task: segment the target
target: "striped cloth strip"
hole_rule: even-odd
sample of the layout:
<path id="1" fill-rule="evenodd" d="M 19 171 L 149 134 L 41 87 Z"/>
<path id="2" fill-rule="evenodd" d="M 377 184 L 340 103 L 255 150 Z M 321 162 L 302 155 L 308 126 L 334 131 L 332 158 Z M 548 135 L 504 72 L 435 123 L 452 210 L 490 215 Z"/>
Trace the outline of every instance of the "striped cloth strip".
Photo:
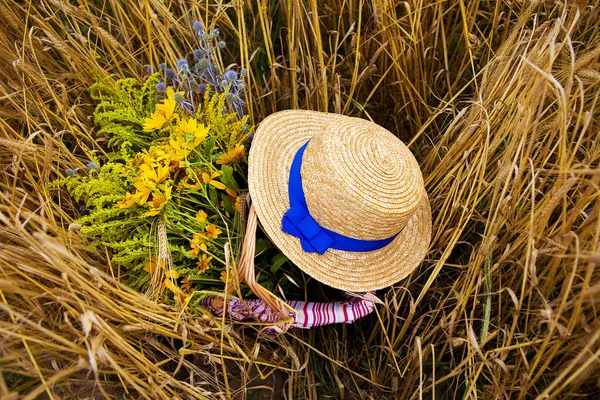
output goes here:
<path id="1" fill-rule="evenodd" d="M 275 325 L 266 326 L 263 330 L 264 333 L 274 336 L 286 331 L 291 327 L 307 329 L 312 327 L 338 323 L 351 323 L 371 313 L 374 309 L 374 304 L 365 296 L 343 293 L 349 300 L 341 302 L 319 303 L 315 302 L 291 301 L 285 301 L 294 311 L 291 315 L 291 319 L 285 321 L 280 324 L 276 324 L 280 319 L 274 311 L 261 300 L 257 299 L 245 300 L 234 298 L 230 299 L 227 306 L 227 312 L 234 320 L 243 321 L 254 320 Z M 223 309 L 216 309 L 212 307 L 213 297 L 202 299 L 202 305 L 217 316 L 222 316 Z M 368 292 L 374 297 L 374 292 Z"/>

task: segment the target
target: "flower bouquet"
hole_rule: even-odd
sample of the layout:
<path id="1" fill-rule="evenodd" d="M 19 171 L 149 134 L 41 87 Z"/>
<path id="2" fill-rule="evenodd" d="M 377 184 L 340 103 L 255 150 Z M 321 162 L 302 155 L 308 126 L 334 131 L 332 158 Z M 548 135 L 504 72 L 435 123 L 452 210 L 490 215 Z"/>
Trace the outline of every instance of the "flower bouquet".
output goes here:
<path id="1" fill-rule="evenodd" d="M 67 169 L 65 178 L 59 182 L 82 206 L 83 215 L 72 226 L 96 245 L 105 246 L 109 252 L 111 265 L 117 269 L 120 278 L 136 289 L 146 291 L 154 298 L 188 305 L 193 289 L 222 291 L 223 285 L 232 279 L 227 267 L 236 256 L 240 234 L 243 193 L 246 188 L 245 143 L 254 131 L 244 113 L 244 69 L 238 72 L 232 69 L 222 72 L 215 59 L 217 49 L 226 47 L 217 30 L 207 31 L 202 23 L 197 21 L 192 26 L 200 44 L 190 58 L 179 58 L 174 69 L 162 63 L 158 68 L 148 67 L 148 74 L 142 82 L 132 79 L 99 79 L 90 89 L 92 97 L 98 102 L 94 115 L 104 154 L 89 154 L 91 159 L 85 170 Z"/>

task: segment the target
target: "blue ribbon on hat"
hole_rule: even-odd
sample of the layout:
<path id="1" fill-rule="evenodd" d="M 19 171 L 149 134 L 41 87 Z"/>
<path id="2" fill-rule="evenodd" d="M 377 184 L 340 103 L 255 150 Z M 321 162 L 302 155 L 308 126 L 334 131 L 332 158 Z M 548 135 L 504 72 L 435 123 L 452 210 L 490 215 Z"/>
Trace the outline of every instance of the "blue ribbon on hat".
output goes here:
<path id="1" fill-rule="evenodd" d="M 317 252 L 322 255 L 329 249 L 356 252 L 366 252 L 381 249 L 390 243 L 396 238 L 397 234 L 389 238 L 380 240 L 362 240 L 349 237 L 339 234 L 320 226 L 316 220 L 311 216 L 307 206 L 302 184 L 301 169 L 302 159 L 304 151 L 310 141 L 310 138 L 297 152 L 292 163 L 290 171 L 288 187 L 289 200 L 291 207 L 284 215 L 282 219 L 282 231 L 299 238 L 304 252 Z"/>

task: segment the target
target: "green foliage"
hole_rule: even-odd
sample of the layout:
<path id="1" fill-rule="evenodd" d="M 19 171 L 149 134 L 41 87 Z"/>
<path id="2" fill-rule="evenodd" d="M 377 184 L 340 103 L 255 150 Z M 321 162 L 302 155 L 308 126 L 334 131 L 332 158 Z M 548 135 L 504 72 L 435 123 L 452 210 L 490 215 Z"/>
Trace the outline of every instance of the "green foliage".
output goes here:
<path id="1" fill-rule="evenodd" d="M 150 224 L 142 218 L 133 214 L 131 210 L 115 208 L 114 204 L 123 199 L 132 179 L 132 169 L 122 162 L 109 161 L 98 169 L 90 170 L 86 176 L 67 177 L 57 183 L 66 188 L 73 198 L 85 205 L 87 213 L 75 221 L 82 226 L 79 231 L 83 236 L 89 239 L 92 246 L 104 245 L 112 252 L 111 262 L 116 265 L 122 267 L 127 271 L 137 271 L 146 260 L 153 243 L 149 240 L 150 232 Z M 138 287 L 144 283 L 135 279 L 128 281 Z M 113 158 L 123 158 L 123 154 L 112 154 Z"/>
<path id="2" fill-rule="evenodd" d="M 209 90 L 207 90 L 204 99 L 204 104 L 200 111 L 199 117 L 209 126 L 214 133 L 215 137 L 224 144 L 224 149 L 230 149 L 243 142 L 253 133 L 254 129 L 249 126 L 249 116 L 245 115 L 239 120 L 235 112 L 227 112 L 226 101 L 227 93 L 209 95 Z"/>
<path id="3" fill-rule="evenodd" d="M 94 113 L 95 123 L 100 129 L 95 133 L 99 136 L 110 136 L 109 145 L 120 145 L 127 141 L 137 150 L 146 147 L 148 143 L 157 138 L 157 134 L 153 132 L 149 133 L 143 131 L 142 126 L 144 118 L 153 112 L 156 101 L 156 85 L 159 81 L 158 74 L 152 74 L 141 85 L 137 80 L 129 78 L 120 79 L 113 83 L 110 78 L 100 79 L 89 88 L 92 98 L 98 102 Z"/>
<path id="4" fill-rule="evenodd" d="M 64 180 L 64 185 L 75 200 L 84 202 L 87 207 L 102 208 L 103 199 L 114 197 L 122 198 L 125 194 L 125 188 L 123 185 L 123 180 L 130 181 L 129 172 L 124 164 L 115 162 L 108 162 L 86 176 L 80 176 Z"/>

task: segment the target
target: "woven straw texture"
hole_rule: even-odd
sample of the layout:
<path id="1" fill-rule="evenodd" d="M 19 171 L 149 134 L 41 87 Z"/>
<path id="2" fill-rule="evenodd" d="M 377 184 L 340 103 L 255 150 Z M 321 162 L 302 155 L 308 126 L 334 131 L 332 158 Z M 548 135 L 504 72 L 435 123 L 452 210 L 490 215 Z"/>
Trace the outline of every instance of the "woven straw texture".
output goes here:
<path id="1" fill-rule="evenodd" d="M 293 110 L 273 114 L 263 121 L 256 131 L 249 156 L 249 188 L 258 217 L 265 231 L 277 247 L 304 272 L 321 282 L 339 289 L 349 291 L 367 291 L 380 289 L 392 285 L 405 277 L 417 267 L 426 254 L 431 236 L 431 212 L 420 169 L 410 150 L 390 132 L 370 121 L 333 114 L 309 111 Z M 282 217 L 289 208 L 288 185 L 290 167 L 297 150 L 310 139 L 304 154 L 301 171 L 304 192 L 310 213 L 321 226 L 340 234 L 363 240 L 375 240 L 388 238 L 401 231 L 393 242 L 381 249 L 368 252 L 352 252 L 330 249 L 322 255 L 303 251 L 299 239 L 282 231 L 281 226 Z"/>

